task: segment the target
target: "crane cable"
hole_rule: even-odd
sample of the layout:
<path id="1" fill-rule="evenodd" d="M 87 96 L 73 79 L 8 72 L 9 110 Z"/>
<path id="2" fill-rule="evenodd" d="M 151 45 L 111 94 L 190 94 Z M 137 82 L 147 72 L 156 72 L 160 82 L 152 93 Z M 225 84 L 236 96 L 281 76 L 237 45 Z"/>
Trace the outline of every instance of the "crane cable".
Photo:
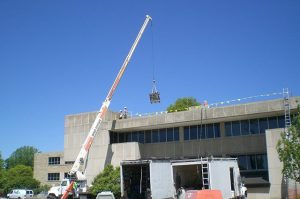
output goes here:
<path id="1" fill-rule="evenodd" d="M 152 50 L 151 54 L 152 58 L 151 56 L 152 60 L 152 81 L 153 85 L 152 89 L 152 93 L 157 92 L 156 86 L 155 75 L 155 63 L 154 48 L 154 34 L 153 27 L 153 23 L 151 20 L 150 24 L 151 34 L 151 52 Z"/>

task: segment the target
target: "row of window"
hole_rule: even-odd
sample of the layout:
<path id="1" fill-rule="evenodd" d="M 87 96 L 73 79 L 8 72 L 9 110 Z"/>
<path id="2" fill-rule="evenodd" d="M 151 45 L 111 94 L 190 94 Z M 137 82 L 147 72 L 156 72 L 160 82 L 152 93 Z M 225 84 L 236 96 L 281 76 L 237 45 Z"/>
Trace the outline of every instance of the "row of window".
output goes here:
<path id="1" fill-rule="evenodd" d="M 245 155 L 237 156 L 238 160 L 238 162 L 240 170 L 267 170 L 268 168 L 267 159 L 267 155 L 265 154 L 256 154 L 254 155 Z"/>
<path id="2" fill-rule="evenodd" d="M 124 133 L 110 132 L 110 143 L 117 143 L 130 142 L 149 143 L 168 142 L 175 141 L 179 141 L 179 130 L 178 126 L 173 128 L 154 129 L 152 130 L 140 131 L 130 132 Z"/>
<path id="3" fill-rule="evenodd" d="M 256 119 L 245 120 L 239 121 L 225 122 L 225 135 L 228 136 L 236 136 L 254 134 L 261 134 L 265 133 L 265 130 L 268 129 L 280 128 L 284 128 L 285 126 L 284 116 L 281 116 L 277 117 L 271 117 Z"/>
<path id="4" fill-rule="evenodd" d="M 265 154 L 257 154 L 253 155 L 243 155 L 237 156 L 238 160 L 238 163 L 241 174 L 242 177 L 249 178 L 261 177 L 267 181 L 269 180 L 268 173 L 267 155 Z"/>
<path id="5" fill-rule="evenodd" d="M 184 140 L 202 139 L 215 138 L 220 137 L 220 123 L 216 123 L 212 124 L 208 124 L 189 126 L 185 126 L 184 129 Z"/>
<path id="6" fill-rule="evenodd" d="M 48 165 L 59 165 L 60 163 L 60 157 L 49 157 L 48 160 Z"/>
<path id="7" fill-rule="evenodd" d="M 60 179 L 60 173 L 48 173 L 48 181 L 59 181 Z M 66 171 L 64 174 L 64 178 L 69 179 L 73 179 L 74 177 L 75 176 L 70 176 Z"/>

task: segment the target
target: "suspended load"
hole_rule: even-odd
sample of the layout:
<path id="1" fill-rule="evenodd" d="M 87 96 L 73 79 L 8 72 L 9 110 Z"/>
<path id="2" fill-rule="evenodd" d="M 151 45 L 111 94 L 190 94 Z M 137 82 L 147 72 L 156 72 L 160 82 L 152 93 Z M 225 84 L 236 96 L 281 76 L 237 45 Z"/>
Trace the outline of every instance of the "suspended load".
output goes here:
<path id="1" fill-rule="evenodd" d="M 150 102 L 151 104 L 154 103 L 160 103 L 160 94 L 157 90 L 156 87 L 155 80 L 153 80 L 152 92 L 149 94 L 150 98 Z"/>

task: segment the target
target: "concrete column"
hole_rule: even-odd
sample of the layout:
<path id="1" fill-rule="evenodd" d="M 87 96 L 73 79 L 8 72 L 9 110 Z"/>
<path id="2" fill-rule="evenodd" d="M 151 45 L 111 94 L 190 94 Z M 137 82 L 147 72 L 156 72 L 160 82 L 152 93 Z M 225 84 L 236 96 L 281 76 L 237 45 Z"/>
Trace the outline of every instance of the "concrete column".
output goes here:
<path id="1" fill-rule="evenodd" d="M 226 136 L 225 133 L 225 123 L 224 122 L 220 122 L 220 135 L 221 137 L 225 137 Z"/>
<path id="2" fill-rule="evenodd" d="M 180 127 L 179 128 L 179 142 L 184 142 L 184 127 L 182 126 Z"/>

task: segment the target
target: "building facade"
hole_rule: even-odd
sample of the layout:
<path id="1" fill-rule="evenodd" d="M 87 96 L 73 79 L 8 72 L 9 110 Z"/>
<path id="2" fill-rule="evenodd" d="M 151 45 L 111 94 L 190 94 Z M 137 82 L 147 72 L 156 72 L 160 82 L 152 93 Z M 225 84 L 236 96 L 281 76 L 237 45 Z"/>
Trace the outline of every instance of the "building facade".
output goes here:
<path id="1" fill-rule="evenodd" d="M 208 108 L 203 107 L 181 112 L 168 113 L 164 112 L 146 116 L 138 116 L 119 119 L 117 113 L 108 112 L 96 136 L 89 153 L 86 174 L 89 185 L 95 176 L 108 164 L 119 166 L 121 160 L 154 159 L 180 159 L 206 157 L 210 156 L 219 157 L 237 157 L 242 178 L 248 188 L 249 198 L 282 198 L 287 190 L 281 173 L 282 165 L 279 160 L 276 149 L 276 144 L 285 125 L 284 99 L 272 100 L 228 106 Z M 95 118 L 96 113 L 92 112 L 65 116 L 64 149 L 63 153 L 40 153 L 35 156 L 34 177 L 45 184 L 53 184 L 66 177 Z M 300 97 L 294 97 L 289 99 L 291 115 L 295 114 Z"/>

